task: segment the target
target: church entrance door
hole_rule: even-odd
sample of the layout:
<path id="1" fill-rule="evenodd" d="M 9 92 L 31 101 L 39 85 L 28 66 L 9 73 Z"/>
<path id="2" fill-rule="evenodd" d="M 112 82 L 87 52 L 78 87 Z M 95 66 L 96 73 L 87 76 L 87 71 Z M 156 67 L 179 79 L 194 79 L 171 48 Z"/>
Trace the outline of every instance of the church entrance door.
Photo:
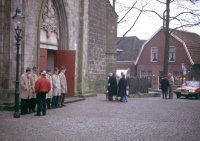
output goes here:
<path id="1" fill-rule="evenodd" d="M 66 68 L 65 76 L 67 81 L 67 92 L 66 96 L 69 97 L 74 97 L 74 93 L 75 77 L 75 59 L 76 51 L 68 51 L 62 50 L 59 50 L 55 51 L 55 61 L 54 63 L 55 67 L 58 67 L 60 71 L 61 66 L 65 66 Z"/>

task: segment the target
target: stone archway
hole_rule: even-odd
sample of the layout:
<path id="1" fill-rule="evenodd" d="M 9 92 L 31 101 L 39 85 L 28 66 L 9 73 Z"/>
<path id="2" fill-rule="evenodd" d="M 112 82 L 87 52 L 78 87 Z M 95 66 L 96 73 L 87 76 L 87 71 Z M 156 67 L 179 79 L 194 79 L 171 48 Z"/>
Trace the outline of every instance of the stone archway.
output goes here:
<path id="1" fill-rule="evenodd" d="M 53 51 L 50 50 L 68 50 L 68 43 L 69 45 L 68 38 L 68 24 L 67 15 L 63 0 L 43 0 L 43 3 L 41 7 L 39 19 L 38 24 L 38 30 L 37 34 L 38 38 L 37 43 L 38 50 L 37 52 L 38 56 L 37 63 L 38 69 L 40 65 L 41 67 L 41 60 L 40 62 L 41 56 L 44 57 L 45 51 L 42 56 L 41 53 L 41 48 L 45 48 L 48 49 L 51 55 L 53 54 Z M 53 61 L 52 59 L 51 62 Z M 45 37 L 46 35 L 46 39 Z"/>

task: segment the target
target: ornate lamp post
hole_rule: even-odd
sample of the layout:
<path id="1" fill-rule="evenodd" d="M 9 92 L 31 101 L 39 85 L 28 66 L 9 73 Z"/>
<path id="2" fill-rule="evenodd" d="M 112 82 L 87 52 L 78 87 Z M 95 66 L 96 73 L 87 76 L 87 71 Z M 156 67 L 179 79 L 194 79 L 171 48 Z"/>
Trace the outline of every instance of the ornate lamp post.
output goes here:
<path id="1" fill-rule="evenodd" d="M 22 30 L 20 27 L 21 23 L 21 20 L 25 17 L 21 15 L 21 11 L 20 8 L 18 8 L 16 9 L 16 13 L 12 18 L 14 19 L 14 23 L 15 29 L 14 29 L 16 32 L 15 38 L 17 42 L 16 44 L 17 48 L 16 69 L 16 79 L 15 94 L 15 109 L 14 118 L 20 118 L 19 107 L 19 93 L 20 95 L 19 90 L 19 49 L 20 43 L 19 43 L 22 37 L 21 35 L 20 37 L 20 34 Z"/>

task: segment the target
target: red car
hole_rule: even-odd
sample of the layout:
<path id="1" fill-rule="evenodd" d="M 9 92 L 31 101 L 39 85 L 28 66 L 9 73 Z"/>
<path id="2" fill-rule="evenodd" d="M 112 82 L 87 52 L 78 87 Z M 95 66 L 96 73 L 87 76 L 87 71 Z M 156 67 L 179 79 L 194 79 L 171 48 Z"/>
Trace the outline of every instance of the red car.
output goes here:
<path id="1" fill-rule="evenodd" d="M 191 97 L 196 97 L 196 99 L 199 99 L 200 93 L 200 81 L 185 81 L 182 86 L 178 87 L 176 91 L 174 91 L 176 94 L 178 99 L 179 98 L 181 97 L 179 96 L 185 96 L 186 98 Z"/>

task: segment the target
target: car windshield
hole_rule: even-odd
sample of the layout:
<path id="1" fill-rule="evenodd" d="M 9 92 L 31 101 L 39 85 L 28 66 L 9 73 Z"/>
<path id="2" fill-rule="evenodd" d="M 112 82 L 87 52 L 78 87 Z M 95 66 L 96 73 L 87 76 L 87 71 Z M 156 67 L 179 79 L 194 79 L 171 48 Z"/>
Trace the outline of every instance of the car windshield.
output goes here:
<path id="1" fill-rule="evenodd" d="M 199 82 L 185 81 L 187 82 L 184 82 L 182 86 L 190 86 L 199 87 Z"/>

